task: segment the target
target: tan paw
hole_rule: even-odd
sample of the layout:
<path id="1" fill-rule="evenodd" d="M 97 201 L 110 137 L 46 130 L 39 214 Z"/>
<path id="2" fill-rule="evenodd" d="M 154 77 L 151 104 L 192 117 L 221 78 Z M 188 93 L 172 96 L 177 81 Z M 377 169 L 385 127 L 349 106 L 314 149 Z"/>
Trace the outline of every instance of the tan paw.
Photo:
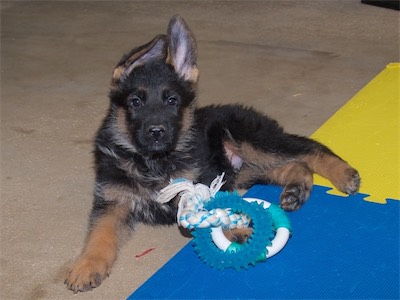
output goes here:
<path id="1" fill-rule="evenodd" d="M 350 195 L 355 194 L 357 193 L 360 187 L 361 181 L 360 175 L 359 175 L 358 171 L 352 168 L 346 168 L 348 169 L 344 170 L 343 175 L 340 182 L 336 183 L 335 186 L 341 191 L 345 193 Z"/>
<path id="2" fill-rule="evenodd" d="M 248 238 L 252 235 L 253 229 L 251 228 L 234 228 L 236 229 L 232 229 L 224 230 L 223 232 L 225 236 L 228 240 L 232 242 L 236 242 L 240 244 L 243 244 L 247 242 Z"/>
<path id="3" fill-rule="evenodd" d="M 94 288 L 99 286 L 104 279 L 108 276 L 110 271 L 110 267 L 106 260 L 99 258 L 94 258 L 82 257 L 77 260 L 69 270 L 66 275 L 65 283 L 69 289 L 75 292 L 75 293 L 88 291 Z"/>

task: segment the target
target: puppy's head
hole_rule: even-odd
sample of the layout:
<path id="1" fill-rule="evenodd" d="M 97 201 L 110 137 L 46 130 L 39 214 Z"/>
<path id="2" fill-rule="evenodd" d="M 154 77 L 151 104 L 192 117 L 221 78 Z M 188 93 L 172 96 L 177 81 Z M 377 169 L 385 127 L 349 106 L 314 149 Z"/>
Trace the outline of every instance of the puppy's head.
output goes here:
<path id="1" fill-rule="evenodd" d="M 196 43 L 192 33 L 182 18 L 175 16 L 170 21 L 167 35 L 159 35 L 147 44 L 132 50 L 129 54 L 124 56 L 114 69 L 111 84 L 111 107 L 118 129 L 138 153 L 148 156 L 157 155 L 163 155 L 172 151 L 178 147 L 185 138 L 191 128 L 195 101 L 195 90 L 198 78 L 198 70 L 196 64 Z"/>

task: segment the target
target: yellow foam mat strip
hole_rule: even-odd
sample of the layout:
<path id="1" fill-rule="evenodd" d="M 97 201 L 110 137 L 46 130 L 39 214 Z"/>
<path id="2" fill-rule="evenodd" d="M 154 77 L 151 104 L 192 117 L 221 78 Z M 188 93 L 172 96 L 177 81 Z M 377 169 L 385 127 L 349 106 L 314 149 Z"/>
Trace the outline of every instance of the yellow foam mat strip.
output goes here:
<path id="1" fill-rule="evenodd" d="M 400 90 L 400 63 L 391 63 L 338 111 L 310 137 L 325 144 L 354 167 L 359 170 L 362 180 L 360 192 L 369 195 L 364 200 L 380 203 L 386 203 L 386 199 L 393 199 L 400 200 Z M 344 195 L 336 190 L 330 182 L 316 174 L 314 179 L 316 184 L 334 188 L 329 193 L 340 195 Z"/>

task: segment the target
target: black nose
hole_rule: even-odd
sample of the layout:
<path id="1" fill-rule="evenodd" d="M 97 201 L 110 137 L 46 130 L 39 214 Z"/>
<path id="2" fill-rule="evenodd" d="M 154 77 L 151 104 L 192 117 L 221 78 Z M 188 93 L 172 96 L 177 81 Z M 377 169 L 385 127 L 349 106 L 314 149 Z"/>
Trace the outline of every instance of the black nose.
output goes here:
<path id="1" fill-rule="evenodd" d="M 150 135 L 155 138 L 157 138 L 163 135 L 165 131 L 165 127 L 161 125 L 151 125 L 148 130 Z"/>

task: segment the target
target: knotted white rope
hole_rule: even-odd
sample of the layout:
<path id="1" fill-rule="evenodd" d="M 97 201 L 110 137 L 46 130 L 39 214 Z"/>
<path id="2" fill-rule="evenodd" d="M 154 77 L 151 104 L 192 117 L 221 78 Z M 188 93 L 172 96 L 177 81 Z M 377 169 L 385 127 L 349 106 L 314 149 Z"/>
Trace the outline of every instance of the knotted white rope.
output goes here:
<path id="1" fill-rule="evenodd" d="M 209 187 L 203 184 L 197 184 L 185 179 L 179 179 L 173 180 L 170 184 L 160 191 L 157 201 L 161 203 L 165 203 L 170 201 L 178 195 L 180 195 L 180 199 L 178 207 L 177 220 L 179 225 L 188 229 L 214 227 L 221 227 L 229 229 L 247 227 L 251 220 L 245 215 L 234 213 L 230 208 L 219 209 L 215 209 L 208 211 L 204 208 L 205 203 L 211 200 L 220 189 L 225 182 L 223 181 L 224 173 L 222 175 L 218 176 L 214 179 Z"/>

